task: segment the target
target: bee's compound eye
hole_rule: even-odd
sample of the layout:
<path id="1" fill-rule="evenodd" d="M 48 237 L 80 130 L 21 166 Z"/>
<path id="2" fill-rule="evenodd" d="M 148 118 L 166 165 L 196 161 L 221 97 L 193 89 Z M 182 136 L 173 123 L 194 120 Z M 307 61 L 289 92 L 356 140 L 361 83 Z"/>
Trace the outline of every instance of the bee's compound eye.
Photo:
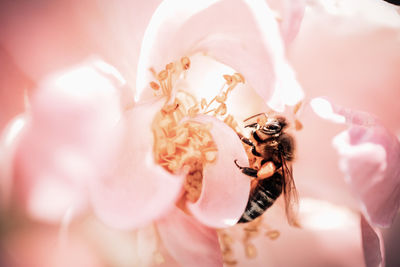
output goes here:
<path id="1" fill-rule="evenodd" d="M 265 126 L 268 131 L 270 131 L 277 132 L 281 130 L 281 126 L 278 124 L 272 123 L 274 124 L 269 124 Z"/>

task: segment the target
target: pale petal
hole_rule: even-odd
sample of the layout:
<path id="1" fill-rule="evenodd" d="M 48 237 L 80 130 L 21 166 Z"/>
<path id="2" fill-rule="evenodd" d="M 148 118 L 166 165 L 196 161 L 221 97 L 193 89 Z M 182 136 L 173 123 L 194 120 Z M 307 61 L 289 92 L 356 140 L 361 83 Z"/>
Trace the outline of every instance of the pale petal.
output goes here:
<path id="1" fill-rule="evenodd" d="M 193 218 L 187 215 L 180 210 L 175 208 L 166 216 L 161 219 L 157 222 L 157 228 L 163 243 L 171 256 L 182 266 L 222 266 L 222 257 L 218 239 L 215 229 L 208 228 L 198 222 Z"/>
<path id="2" fill-rule="evenodd" d="M 283 202 L 280 200 L 267 210 L 263 216 L 262 226 L 260 226 L 258 231 L 252 234 L 253 238 L 249 239 L 248 243 L 256 246 L 256 254 L 255 258 L 248 258 L 245 253 L 246 244 L 243 240 L 245 232 L 242 227 L 252 227 L 248 225 L 238 225 L 227 230 L 234 241 L 232 245 L 234 253 L 232 258 L 239 262 L 234 266 L 242 267 L 247 266 L 295 266 L 304 267 L 331 266 L 363 266 L 364 262 L 361 240 L 361 234 L 359 222 L 359 215 L 346 207 L 338 205 L 334 205 L 328 202 L 309 198 L 305 199 L 300 199 L 300 204 L 299 221 L 302 226 L 301 228 L 290 227 L 287 223 L 283 206 Z M 275 239 L 271 241 L 272 232 L 268 231 L 279 231 L 279 236 Z"/>
<path id="3" fill-rule="evenodd" d="M 336 103 L 340 103 L 344 106 L 367 111 L 379 117 L 383 124 L 396 133 L 400 133 L 400 106 L 397 101 L 400 97 L 400 77 L 397 70 L 400 69 L 400 16 L 395 7 L 383 1 L 367 0 L 363 1 L 353 0 L 310 0 L 299 33 L 290 47 L 289 55 L 290 61 L 297 74 L 298 79 L 309 97 L 326 96 Z"/>
<path id="4" fill-rule="evenodd" d="M 135 1 L 121 0 L 111 2 L 100 0 L 85 0 L 72 3 L 68 1 L 61 0 L 56 3 L 51 1 L 31 1 L 27 3 L 13 2 L 15 3 L 5 2 L 0 3 L 0 22 L 2 26 L 1 43 L 10 53 L 19 67 L 36 81 L 40 80 L 43 76 L 52 71 L 74 64 L 91 55 L 99 55 L 117 67 L 123 73 L 131 87 L 134 88 L 136 66 L 142 37 L 146 26 L 160 0 Z"/>
<path id="5" fill-rule="evenodd" d="M 328 201 L 335 204 L 342 205 L 358 209 L 359 206 L 350 189 L 343 178 L 343 174 L 340 170 L 338 164 L 339 157 L 335 149 L 332 145 L 332 139 L 340 132 L 346 129 L 346 125 L 336 123 L 332 123 L 332 118 L 330 115 L 334 114 L 333 121 L 338 118 L 342 121 L 346 120 L 341 116 L 329 110 L 329 106 L 322 105 L 321 112 L 323 115 L 322 119 L 319 112 L 317 116 L 312 109 L 316 106 L 313 100 L 310 105 L 305 105 L 300 117 L 304 129 L 292 133 L 296 141 L 296 150 L 295 159 L 293 163 L 293 176 L 300 195 Z"/>
<path id="6" fill-rule="evenodd" d="M 135 100 L 140 100 L 142 93 L 146 93 L 141 97 L 148 97 L 151 93 L 148 84 L 153 78 L 148 69 L 152 67 L 157 70 L 163 69 L 166 63 L 177 60 L 184 56 L 189 56 L 197 52 L 204 52 L 243 74 L 249 83 L 265 101 L 269 101 L 273 93 L 274 97 L 269 103 L 275 109 L 282 110 L 284 104 L 295 105 L 303 96 L 302 91 L 294 77 L 294 73 L 285 60 L 283 45 L 277 24 L 271 11 L 264 1 L 194 1 L 183 4 L 179 1 L 171 0 L 162 3 L 156 11 L 146 31 L 139 60 Z M 213 18 L 220 18 L 217 24 Z"/>
<path id="7" fill-rule="evenodd" d="M 341 170 L 345 175 L 346 181 L 350 186 L 353 193 L 361 202 L 363 212 L 368 220 L 374 225 L 385 227 L 389 226 L 392 222 L 400 206 L 400 167 L 398 164 L 400 161 L 400 141 L 392 134 L 374 117 L 365 112 L 355 111 L 331 104 L 327 99 L 313 99 L 313 111 L 325 119 L 337 118 L 336 122 L 345 123 L 349 126 L 348 130 L 342 132 L 333 139 L 333 144 L 339 155 L 339 166 Z"/>
<path id="8" fill-rule="evenodd" d="M 29 204 L 28 208 L 36 215 L 38 210 L 42 215 L 48 212 L 49 216 L 40 217 L 54 221 L 59 220 L 69 208 L 79 209 L 85 205 L 86 199 L 85 187 L 88 180 L 92 179 L 104 171 L 110 158 L 112 150 L 121 134 L 122 129 L 115 126 L 121 115 L 119 97 L 119 89 L 113 81 L 103 76 L 89 62 L 72 69 L 52 76 L 38 88 L 31 102 L 31 108 L 27 112 L 27 121 L 20 138 L 16 152 L 14 166 L 17 191 L 20 197 Z M 58 188 L 56 192 L 63 192 L 66 194 L 55 194 L 52 189 Z"/>
<path id="9" fill-rule="evenodd" d="M 0 263 L 5 264 L 1 266 L 14 267 L 28 266 L 35 267 L 62 267 L 75 266 L 98 267 L 104 266 L 98 254 L 88 240 L 85 239 L 85 235 L 80 232 L 70 231 L 68 237 L 68 242 L 62 243 L 59 242 L 59 234 L 58 229 L 37 225 L 35 227 L 29 226 L 25 226 L 17 232 L 11 232 L 3 239 L 2 246 Z"/>
<path id="10" fill-rule="evenodd" d="M 371 227 L 364 217 L 361 217 L 361 222 L 362 239 L 364 254 L 365 262 L 367 267 L 380 267 L 385 266 L 385 262 L 384 247 L 382 235 L 378 229 Z"/>
<path id="11" fill-rule="evenodd" d="M 114 227 L 123 228 L 127 229 L 142 226 L 149 222 L 166 213 L 174 204 L 180 193 L 183 180 L 183 175 L 172 175 L 154 162 L 153 149 L 153 134 L 151 128 L 152 121 L 155 114 L 161 109 L 163 102 L 159 101 L 135 106 L 133 109 L 126 111 L 120 121 L 126 128 L 125 134 L 119 141 L 119 145 L 115 157 L 108 162 L 109 170 L 102 175 L 91 184 L 91 192 L 92 202 L 98 216 L 105 222 Z"/>
<path id="12" fill-rule="evenodd" d="M 267 0 L 268 3 L 274 11 L 279 24 L 283 39 L 284 39 L 286 44 L 290 43 L 296 36 L 299 30 L 304 13 L 305 9 L 305 0 Z"/>
<path id="13" fill-rule="evenodd" d="M 189 92 L 199 100 L 203 98 L 207 100 L 207 104 L 218 94 L 223 86 L 225 91 L 227 88 L 226 81 L 223 77 L 223 75 L 234 75 L 235 70 L 217 61 L 212 57 L 196 54 L 190 58 L 191 62 L 191 66 L 185 78 L 184 82 L 180 83 L 176 88 L 185 90 Z M 259 97 L 257 93 L 252 89 L 248 83 L 239 83 L 229 94 L 226 101 L 227 113 L 232 115 L 239 124 L 248 117 L 261 112 L 268 110 L 268 106 L 263 99 Z"/>
<path id="14" fill-rule="evenodd" d="M 248 159 L 242 144 L 236 133 L 232 129 L 222 122 L 210 116 L 198 116 L 195 120 L 204 123 L 212 123 L 211 133 L 218 149 L 218 154 L 216 162 L 205 166 L 203 173 L 203 179 L 202 192 L 198 201 L 193 204 L 188 204 L 189 210 L 193 213 L 194 217 L 207 226 L 219 228 L 233 225 L 239 220 L 245 209 L 249 195 L 250 185 L 250 178 L 241 172 L 234 163 L 235 158 L 242 165 L 248 165 Z"/>

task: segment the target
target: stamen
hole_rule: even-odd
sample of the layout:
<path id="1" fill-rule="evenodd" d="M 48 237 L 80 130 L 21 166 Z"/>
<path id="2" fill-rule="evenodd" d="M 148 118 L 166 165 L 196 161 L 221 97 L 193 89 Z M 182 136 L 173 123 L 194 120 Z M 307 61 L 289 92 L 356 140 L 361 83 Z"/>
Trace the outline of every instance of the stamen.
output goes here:
<path id="1" fill-rule="evenodd" d="M 233 238 L 224 231 L 222 230 L 218 230 L 219 238 L 220 243 L 222 252 L 223 258 L 224 263 L 228 265 L 235 265 L 238 263 L 237 260 L 234 259 L 234 254 L 231 246 L 234 242 Z"/>
<path id="2" fill-rule="evenodd" d="M 234 76 L 237 80 L 237 81 L 241 83 L 245 83 L 245 79 L 244 76 L 239 73 L 235 73 Z"/>
<path id="3" fill-rule="evenodd" d="M 294 106 L 293 113 L 296 114 L 297 114 L 297 113 L 300 109 L 302 105 L 302 101 L 300 101 Z"/>
<path id="4" fill-rule="evenodd" d="M 223 75 L 224 80 L 225 79 L 228 86 L 232 84 L 233 80 L 232 76 L 228 75 Z"/>
<path id="5" fill-rule="evenodd" d="M 218 156 L 218 151 L 216 146 L 210 133 L 211 125 L 204 124 L 197 122 L 187 120 L 183 121 L 184 118 L 193 117 L 200 114 L 208 114 L 213 112 L 213 116 L 220 118 L 228 124 L 233 130 L 238 126 L 232 115 L 227 115 L 227 107 L 226 102 L 228 95 L 235 87 L 239 83 L 244 81 L 243 75 L 237 73 L 230 75 L 224 75 L 225 82 L 221 89 L 219 94 L 212 99 L 208 104 L 206 99 L 201 99 L 200 104 L 194 96 L 184 91 L 177 91 L 173 88 L 175 80 L 181 77 L 181 73 L 189 69 L 191 64 L 189 57 L 182 57 L 179 64 L 172 62 L 167 64 L 164 69 L 157 74 L 152 68 L 151 70 L 159 82 L 150 82 L 150 87 L 168 99 L 165 104 L 155 117 L 153 122 L 154 144 L 154 157 L 157 163 L 171 173 L 177 173 L 185 166 L 190 167 L 184 183 L 185 195 L 186 200 L 194 202 L 198 199 L 201 193 L 204 166 L 215 162 Z"/>
<path id="6" fill-rule="evenodd" d="M 296 119 L 295 122 L 295 129 L 298 131 L 302 130 L 303 126 L 303 125 L 300 121 Z"/>
<path id="7" fill-rule="evenodd" d="M 246 256 L 251 259 L 251 258 L 255 258 L 257 255 L 257 250 L 253 243 L 248 243 L 247 245 L 246 243 L 245 250 Z"/>
<path id="8" fill-rule="evenodd" d="M 190 67 L 190 63 L 191 63 L 189 58 L 187 57 L 182 57 L 181 59 L 181 63 L 184 70 L 186 70 Z"/>
<path id="9" fill-rule="evenodd" d="M 157 76 L 157 77 L 160 82 L 165 80 L 165 78 L 166 80 L 168 76 L 168 72 L 166 70 L 162 70 Z"/>
<path id="10" fill-rule="evenodd" d="M 266 232 L 266 236 L 272 240 L 276 240 L 278 237 L 279 239 L 280 233 L 278 230 L 270 230 Z"/>
<path id="11" fill-rule="evenodd" d="M 155 82 L 153 81 L 149 83 L 151 84 L 150 85 L 153 90 L 159 90 L 160 86 Z"/>

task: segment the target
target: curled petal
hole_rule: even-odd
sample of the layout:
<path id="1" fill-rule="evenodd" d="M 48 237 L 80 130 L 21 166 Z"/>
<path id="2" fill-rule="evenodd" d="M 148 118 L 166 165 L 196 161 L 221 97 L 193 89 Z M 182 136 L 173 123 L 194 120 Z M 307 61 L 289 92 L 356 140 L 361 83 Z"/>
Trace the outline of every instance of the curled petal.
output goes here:
<path id="1" fill-rule="evenodd" d="M 162 101 L 136 105 L 133 109 L 126 111 L 120 122 L 126 130 L 124 136 L 119 140 L 119 144 L 114 156 L 107 164 L 110 168 L 98 179 L 93 181 L 90 188 L 92 200 L 96 213 L 104 222 L 115 227 L 128 229 L 142 226 L 167 212 L 174 204 L 180 193 L 183 180 L 183 177 L 176 175 L 172 175 L 154 162 L 153 149 L 153 134 L 151 128 L 154 115 L 162 108 Z"/>
<path id="2" fill-rule="evenodd" d="M 276 19 L 278 20 L 283 39 L 284 39 L 286 44 L 290 43 L 296 36 L 299 30 L 304 13 L 305 9 L 305 1 L 303 0 L 266 0 L 271 7 L 276 12 Z"/>
<path id="3" fill-rule="evenodd" d="M 396 7 L 383 1 L 367 0 L 363 1 L 353 0 L 340 0 L 334 1 L 312 0 L 307 2 L 307 7 L 300 30 L 296 38 L 290 46 L 288 54 L 292 65 L 303 88 L 307 88 L 307 96 L 314 97 L 325 95 L 335 102 L 345 106 L 367 111 L 379 117 L 383 124 L 395 132 L 400 131 L 400 106 L 397 101 L 400 97 L 400 77 L 396 70 L 400 69 L 400 31 L 400 17 Z M 345 59 L 346 64 L 337 64 L 341 59 Z"/>
<path id="4" fill-rule="evenodd" d="M 203 173 L 203 183 L 202 192 L 198 201 L 192 204 L 188 204 L 188 208 L 198 220 L 206 225 L 217 228 L 230 226 L 236 223 L 244 212 L 249 195 L 250 185 L 250 179 L 240 171 L 234 163 L 234 159 L 243 165 L 248 165 L 248 160 L 242 144 L 236 133 L 229 127 L 225 124 L 214 118 L 209 116 L 199 116 L 195 120 L 204 123 L 212 123 L 211 133 L 218 149 L 218 154 L 216 162 L 205 166 Z"/>
<path id="5" fill-rule="evenodd" d="M 86 182 L 104 171 L 104 167 L 109 160 L 109 152 L 121 133 L 121 129 L 115 126 L 120 116 L 119 91 L 113 82 L 101 74 L 88 62 L 67 71 L 56 74 L 40 85 L 32 99 L 31 106 L 27 113 L 27 121 L 19 140 L 13 164 L 17 190 L 19 197 L 29 203 L 29 210 L 36 216 L 49 221 L 58 221 L 69 208 L 81 209 L 86 203 L 86 194 L 85 190 Z"/>
<path id="6" fill-rule="evenodd" d="M 392 134 L 374 117 L 364 112 L 355 111 L 337 106 L 333 105 L 326 99 L 316 99 L 314 102 L 314 111 L 325 118 L 336 118 L 338 122 L 345 122 L 349 126 L 348 130 L 341 133 L 334 138 L 333 144 L 340 157 L 339 163 L 341 171 L 345 174 L 347 183 L 349 184 L 353 192 L 362 203 L 363 211 L 368 221 L 375 225 L 383 227 L 390 226 L 400 206 L 400 168 L 398 163 L 400 162 L 400 143 L 396 136 Z M 315 101 L 319 101 L 320 105 L 315 105 Z"/>
<path id="7" fill-rule="evenodd" d="M 250 84 L 265 101 L 269 101 L 271 107 L 278 110 L 282 110 L 284 104 L 296 104 L 303 96 L 303 92 L 295 79 L 294 74 L 285 59 L 284 48 L 277 24 L 271 11 L 264 1 L 200 1 L 185 2 L 184 6 L 181 1 L 169 0 L 162 3 L 156 11 L 145 33 L 138 67 L 136 100 L 140 99 L 152 78 L 148 69 L 153 66 L 156 70 L 163 69 L 165 64 L 178 59 L 184 55 L 188 56 L 196 52 L 204 52 L 241 73 Z M 219 17 L 220 21 L 216 24 L 212 18 Z M 150 95 L 151 90 L 147 90 Z"/>
<path id="8" fill-rule="evenodd" d="M 385 261 L 384 248 L 383 239 L 379 229 L 374 228 L 371 226 L 362 215 L 360 224 L 361 222 L 362 241 L 364 253 L 365 262 L 367 267 L 380 267 L 385 266 Z"/>
<path id="9" fill-rule="evenodd" d="M 13 181 L 13 164 L 12 164 L 15 155 L 15 151 L 19 141 L 19 138 L 26 122 L 25 116 L 21 115 L 13 119 L 7 126 L 4 130 L 0 138 L 0 199 L 1 201 L 0 206 L 0 210 L 7 208 L 12 189 Z"/>
<path id="10" fill-rule="evenodd" d="M 157 228 L 163 243 L 170 255 L 182 266 L 222 266 L 222 256 L 216 231 L 199 223 L 194 219 L 175 207 L 169 214 L 161 219 L 157 223 Z"/>

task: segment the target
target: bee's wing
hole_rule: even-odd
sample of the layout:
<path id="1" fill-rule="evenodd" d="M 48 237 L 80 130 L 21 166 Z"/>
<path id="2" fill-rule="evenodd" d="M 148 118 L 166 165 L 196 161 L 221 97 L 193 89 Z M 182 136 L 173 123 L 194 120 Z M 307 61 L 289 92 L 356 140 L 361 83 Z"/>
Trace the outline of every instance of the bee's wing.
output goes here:
<path id="1" fill-rule="evenodd" d="M 292 172 L 292 166 L 288 166 L 286 161 L 281 154 L 282 170 L 282 174 L 284 183 L 283 185 L 283 189 L 285 204 L 285 208 L 286 214 L 288 221 L 291 226 L 299 227 L 300 226 L 297 219 L 298 207 L 298 196 L 293 177 Z"/>

